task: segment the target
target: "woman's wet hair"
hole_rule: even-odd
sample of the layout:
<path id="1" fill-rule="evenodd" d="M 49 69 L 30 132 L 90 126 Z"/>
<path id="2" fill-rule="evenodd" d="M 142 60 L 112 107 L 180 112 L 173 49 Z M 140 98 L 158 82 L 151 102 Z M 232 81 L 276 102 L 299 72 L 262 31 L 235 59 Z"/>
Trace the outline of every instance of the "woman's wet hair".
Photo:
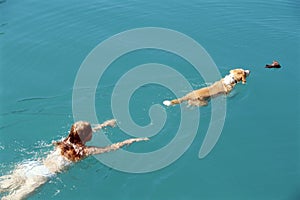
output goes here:
<path id="1" fill-rule="evenodd" d="M 76 128 L 74 124 L 73 124 L 70 130 L 68 137 L 64 139 L 64 142 L 67 142 L 68 141 L 73 144 L 82 144 L 82 141 L 77 131 L 76 132 Z"/>
<path id="2" fill-rule="evenodd" d="M 61 154 L 70 160 L 74 162 L 78 161 L 84 157 L 85 155 L 84 151 L 85 147 L 85 146 L 80 137 L 84 137 L 91 133 L 92 131 L 91 125 L 87 122 L 80 121 L 75 123 L 74 123 L 71 128 L 68 136 L 62 141 L 54 143 L 57 146 L 59 146 L 61 150 Z"/>

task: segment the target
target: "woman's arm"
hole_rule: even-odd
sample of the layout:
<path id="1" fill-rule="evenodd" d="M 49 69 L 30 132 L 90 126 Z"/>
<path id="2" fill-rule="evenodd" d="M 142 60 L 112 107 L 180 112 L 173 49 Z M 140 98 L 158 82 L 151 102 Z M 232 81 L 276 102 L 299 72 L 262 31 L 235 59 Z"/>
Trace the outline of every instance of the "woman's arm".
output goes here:
<path id="1" fill-rule="evenodd" d="M 150 139 L 148 138 L 131 138 L 133 139 L 129 139 L 122 142 L 115 143 L 109 146 L 103 147 L 101 147 L 89 146 L 85 148 L 85 152 L 87 156 L 90 155 L 92 155 L 104 153 L 117 150 L 126 145 L 129 145 L 135 142 L 146 141 Z"/>
<path id="2" fill-rule="evenodd" d="M 110 119 L 112 120 L 108 120 L 101 124 L 95 125 L 97 126 L 93 128 L 93 132 L 95 132 L 105 127 L 109 126 L 114 127 L 116 124 L 116 120 L 114 119 Z"/>

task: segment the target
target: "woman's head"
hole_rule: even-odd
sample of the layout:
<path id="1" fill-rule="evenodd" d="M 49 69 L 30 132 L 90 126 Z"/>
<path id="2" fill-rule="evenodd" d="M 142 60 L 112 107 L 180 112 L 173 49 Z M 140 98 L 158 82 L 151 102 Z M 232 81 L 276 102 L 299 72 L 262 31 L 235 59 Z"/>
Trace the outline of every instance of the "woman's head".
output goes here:
<path id="1" fill-rule="evenodd" d="M 80 143 L 84 145 L 84 144 L 92 139 L 92 134 L 93 132 L 90 123 L 83 121 L 77 121 L 79 122 L 75 122 L 72 126 L 68 137 L 67 138 L 71 143 L 76 144 Z"/>

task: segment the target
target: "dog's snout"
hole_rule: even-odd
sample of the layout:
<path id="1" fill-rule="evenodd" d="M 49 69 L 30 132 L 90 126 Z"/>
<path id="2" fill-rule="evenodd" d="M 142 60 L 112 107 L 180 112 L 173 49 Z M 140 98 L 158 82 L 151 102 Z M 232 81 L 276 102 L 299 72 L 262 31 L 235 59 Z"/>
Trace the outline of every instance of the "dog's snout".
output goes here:
<path id="1" fill-rule="evenodd" d="M 250 70 L 245 70 L 246 75 L 248 76 L 250 74 Z"/>

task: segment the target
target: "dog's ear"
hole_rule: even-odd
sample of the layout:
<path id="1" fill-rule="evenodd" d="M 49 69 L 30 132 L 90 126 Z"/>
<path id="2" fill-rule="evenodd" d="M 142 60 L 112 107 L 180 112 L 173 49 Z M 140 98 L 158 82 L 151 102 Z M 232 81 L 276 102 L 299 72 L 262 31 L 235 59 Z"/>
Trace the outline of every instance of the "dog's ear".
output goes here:
<path id="1" fill-rule="evenodd" d="M 230 70 L 230 74 L 233 74 L 236 81 L 240 82 L 241 80 L 244 85 L 246 82 L 246 74 L 244 70 L 242 69 L 232 69 L 234 70 Z"/>
<path id="2" fill-rule="evenodd" d="M 246 78 L 247 74 L 246 74 L 245 70 L 242 69 L 241 68 L 239 73 L 241 78 L 242 84 L 245 84 L 246 82 Z"/>
<path id="3" fill-rule="evenodd" d="M 247 75 L 245 71 L 243 70 L 242 80 L 242 84 L 245 84 L 246 82 L 246 77 Z"/>

